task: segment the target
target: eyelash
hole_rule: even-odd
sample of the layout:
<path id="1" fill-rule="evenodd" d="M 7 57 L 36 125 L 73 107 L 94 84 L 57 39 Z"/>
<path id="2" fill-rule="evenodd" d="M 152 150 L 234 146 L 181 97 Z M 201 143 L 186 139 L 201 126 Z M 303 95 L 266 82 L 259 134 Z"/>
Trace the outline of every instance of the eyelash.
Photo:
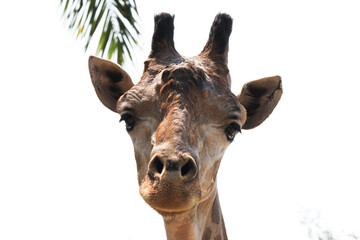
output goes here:
<path id="1" fill-rule="evenodd" d="M 239 124 L 235 122 L 234 122 L 230 124 L 225 128 L 225 133 L 228 140 L 231 142 L 233 141 L 237 132 L 240 132 L 241 134 L 241 128 Z"/>
<path id="2" fill-rule="evenodd" d="M 124 121 L 125 121 L 126 125 L 126 129 L 129 133 L 135 126 L 135 121 L 133 116 L 129 113 L 126 113 L 126 112 L 122 114 L 119 122 Z"/>

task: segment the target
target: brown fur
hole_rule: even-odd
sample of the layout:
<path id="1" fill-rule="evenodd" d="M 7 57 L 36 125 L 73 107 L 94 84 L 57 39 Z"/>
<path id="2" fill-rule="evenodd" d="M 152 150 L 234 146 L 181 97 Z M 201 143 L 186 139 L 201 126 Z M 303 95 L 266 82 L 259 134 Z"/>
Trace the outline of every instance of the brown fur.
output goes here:
<path id="1" fill-rule="evenodd" d="M 268 117 L 280 99 L 282 91 L 280 77 L 272 77 L 248 83 L 244 86 L 242 93 L 236 96 L 230 90 L 231 80 L 227 64 L 228 42 L 232 27 L 232 18 L 225 14 L 219 14 L 215 19 L 209 35 L 209 39 L 202 52 L 197 56 L 190 58 L 183 57 L 176 51 L 173 40 L 173 16 L 163 13 L 155 16 L 155 27 L 151 53 L 145 63 L 143 75 L 140 81 L 134 86 L 124 70 L 119 66 L 110 62 L 93 57 L 89 58 L 89 68 L 96 93 L 105 106 L 119 113 L 126 124 L 134 146 L 141 195 L 147 203 L 163 216 L 168 239 L 227 239 L 225 227 L 217 192 L 216 175 L 225 150 L 240 127 L 249 128 L 256 127 Z"/>

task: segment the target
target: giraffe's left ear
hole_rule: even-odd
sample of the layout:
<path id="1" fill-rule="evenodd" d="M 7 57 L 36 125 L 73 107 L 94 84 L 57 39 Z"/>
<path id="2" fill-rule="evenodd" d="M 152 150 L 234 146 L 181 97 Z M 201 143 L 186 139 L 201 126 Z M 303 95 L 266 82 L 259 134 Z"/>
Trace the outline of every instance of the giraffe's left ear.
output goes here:
<path id="1" fill-rule="evenodd" d="M 249 82 L 244 85 L 242 91 L 237 97 L 238 101 L 245 107 L 246 111 L 246 121 L 242 128 L 245 129 L 249 129 L 254 128 L 261 124 L 272 112 L 276 106 L 280 99 L 283 91 L 282 88 L 282 84 L 280 76 L 273 76 Z"/>

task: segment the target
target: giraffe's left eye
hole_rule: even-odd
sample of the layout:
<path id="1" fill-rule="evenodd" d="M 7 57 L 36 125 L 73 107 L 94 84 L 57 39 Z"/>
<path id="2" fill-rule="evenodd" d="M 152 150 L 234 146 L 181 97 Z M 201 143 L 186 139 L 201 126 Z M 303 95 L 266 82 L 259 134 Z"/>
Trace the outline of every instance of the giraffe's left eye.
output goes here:
<path id="1" fill-rule="evenodd" d="M 231 142 L 234 140 L 236 134 L 239 132 L 241 133 L 241 129 L 239 124 L 235 122 L 234 122 L 230 124 L 225 128 L 225 133 L 228 140 Z"/>
<path id="2" fill-rule="evenodd" d="M 133 130 L 133 129 L 135 125 L 135 120 L 133 116 L 129 113 L 126 112 L 122 114 L 121 115 L 120 123 L 121 121 L 125 121 L 126 125 L 126 129 L 128 132 L 132 130 Z"/>

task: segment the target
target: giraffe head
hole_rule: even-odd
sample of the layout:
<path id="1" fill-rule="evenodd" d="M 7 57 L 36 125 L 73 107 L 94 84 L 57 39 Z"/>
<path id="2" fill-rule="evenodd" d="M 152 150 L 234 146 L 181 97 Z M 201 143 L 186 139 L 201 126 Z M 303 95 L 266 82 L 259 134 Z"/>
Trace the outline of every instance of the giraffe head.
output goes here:
<path id="1" fill-rule="evenodd" d="M 141 79 L 135 86 L 127 73 L 120 66 L 109 61 L 94 57 L 89 58 L 89 69 L 93 85 L 100 100 L 106 107 L 120 115 L 133 142 L 141 195 L 148 204 L 165 217 L 189 211 L 205 200 L 216 191 L 216 178 L 218 169 L 225 150 L 234 139 L 235 135 L 243 129 L 251 129 L 261 124 L 271 113 L 280 99 L 282 92 L 280 77 L 276 76 L 253 81 L 245 84 L 240 94 L 234 95 L 230 89 L 231 80 L 227 64 L 227 57 L 229 46 L 229 38 L 232 28 L 232 18 L 225 14 L 218 14 L 215 19 L 211 28 L 208 41 L 200 54 L 190 58 L 183 57 L 175 49 L 173 38 L 174 29 L 173 16 L 163 13 L 155 16 L 155 28 L 152 41 L 151 52 L 145 63 L 144 71 Z"/>

